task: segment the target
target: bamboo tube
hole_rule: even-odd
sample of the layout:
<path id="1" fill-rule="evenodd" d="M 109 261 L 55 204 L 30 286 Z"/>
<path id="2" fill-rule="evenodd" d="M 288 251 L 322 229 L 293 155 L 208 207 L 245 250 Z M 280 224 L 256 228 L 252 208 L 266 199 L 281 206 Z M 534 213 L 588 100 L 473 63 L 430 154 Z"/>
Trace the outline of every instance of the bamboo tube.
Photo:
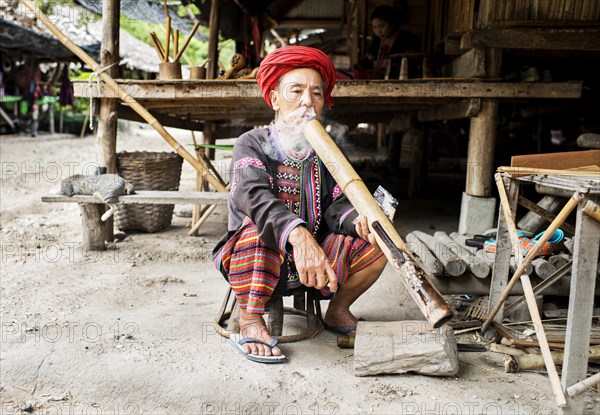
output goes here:
<path id="1" fill-rule="evenodd" d="M 406 241 L 410 246 L 413 252 L 418 256 L 422 263 L 425 271 L 431 276 L 440 276 L 444 273 L 444 268 L 443 264 L 439 261 L 429 249 L 415 234 L 411 232 L 406 235 Z"/>
<path id="2" fill-rule="evenodd" d="M 183 45 L 175 57 L 175 61 L 178 61 L 181 57 L 185 51 L 192 39 L 196 32 L 200 26 L 200 22 L 196 22 L 190 33 L 185 40 Z"/>
<path id="3" fill-rule="evenodd" d="M 99 76 L 106 84 L 124 103 L 128 105 L 162 136 L 173 149 L 196 169 L 201 172 L 204 167 L 202 163 L 193 157 L 177 140 L 173 138 L 151 113 L 141 105 L 127 92 L 116 83 L 116 81 L 105 72 L 101 72 Z M 102 69 L 88 54 L 75 44 L 59 29 L 29 0 L 18 0 L 22 3 L 32 12 L 36 13 L 36 17 L 46 26 L 51 33 L 55 36 L 70 50 L 95 72 L 99 71 Z M 207 175 L 207 179 L 210 183 L 217 191 L 224 192 L 228 191 L 225 186 L 221 183 L 212 175 Z"/>
<path id="4" fill-rule="evenodd" d="M 532 260 L 532 264 L 534 268 L 535 272 L 537 276 L 544 280 L 553 275 L 556 270 L 556 267 L 546 260 L 542 258 L 536 258 Z"/>
<path id="5" fill-rule="evenodd" d="M 596 203 L 591 200 L 587 200 L 584 205 L 582 209 L 583 213 L 584 213 L 599 222 L 600 222 L 600 206 Z"/>
<path id="6" fill-rule="evenodd" d="M 526 354 L 519 356 L 512 355 L 511 358 L 506 358 L 504 362 L 505 369 L 507 373 L 515 373 L 524 370 L 544 368 L 544 361 L 542 355 L 538 354 Z M 590 346 L 589 348 L 588 361 L 596 362 L 600 361 L 600 346 Z M 560 365 L 563 363 L 564 355 L 564 351 L 554 351 L 550 353 L 555 364 Z"/>
<path id="7" fill-rule="evenodd" d="M 402 276 L 401 280 L 425 317 L 436 327 L 440 327 L 452 318 L 452 311 L 442 296 L 432 283 L 429 277 L 422 269 L 396 231 L 393 225 L 381 209 L 359 176 L 322 126 L 318 120 L 312 120 L 304 127 L 303 132 L 306 138 L 350 201 L 358 213 L 367 217 L 369 222 L 369 226 L 385 256 L 389 259 L 391 264 L 398 272 Z"/>
<path id="8" fill-rule="evenodd" d="M 165 62 L 169 61 L 170 44 L 171 30 L 171 20 L 170 16 L 167 16 L 166 21 L 166 31 L 165 56 Z"/>
<path id="9" fill-rule="evenodd" d="M 550 238 L 566 219 L 579 202 L 581 197 L 579 193 L 575 193 L 559 213 L 553 222 L 549 226 L 540 239 L 536 242 L 535 246 L 531 249 L 524 260 L 519 266 L 516 272 L 515 272 L 494 308 L 482 326 L 482 331 L 485 332 L 489 327 L 492 321 L 502 305 L 521 276 L 527 265 L 531 263 L 536 253 Z"/>
<path id="10" fill-rule="evenodd" d="M 589 388 L 597 384 L 600 384 L 600 372 L 599 372 L 567 388 L 567 393 L 570 398 L 578 394 L 583 392 Z"/>
<path id="11" fill-rule="evenodd" d="M 432 251 L 437 259 L 444 265 L 445 273 L 448 276 L 456 277 L 464 274 L 467 268 L 467 264 L 446 246 L 443 242 L 431 235 L 420 231 L 414 231 L 413 233 Z"/>
<path id="12" fill-rule="evenodd" d="M 522 284 L 527 305 L 535 328 L 543 359 L 553 391 L 555 395 L 556 403 L 560 408 L 566 406 L 566 399 L 560 381 L 556 367 L 554 363 L 536 302 L 535 295 L 529 277 L 521 271 L 520 279 Z M 519 239 L 506 192 L 503 179 L 501 175 L 497 172 L 496 177 L 496 183 L 498 188 L 502 210 L 508 232 L 513 246 L 519 247 Z M 516 281 L 514 276 L 519 275 L 519 270 L 523 269 L 523 258 L 521 250 L 515 249 L 515 256 L 519 264 L 519 268 L 510 282 Z M 535 249 L 531 250 L 527 256 L 530 262 L 538 249 L 537 243 Z M 542 244 L 546 242 L 554 231 L 546 232 L 541 239 L 547 239 Z M 507 295 L 511 291 L 508 288 L 502 293 Z M 502 304 L 507 298 L 501 299 L 497 304 Z"/>
<path id="13" fill-rule="evenodd" d="M 173 44 L 174 50 L 173 55 L 176 56 L 178 55 L 179 49 L 179 30 L 177 29 L 176 28 L 173 32 Z M 174 59 L 174 62 L 177 62 L 177 59 Z"/>
<path id="14" fill-rule="evenodd" d="M 490 272 L 490 266 L 483 261 L 479 260 L 471 253 L 461 247 L 461 245 L 454 241 L 446 232 L 440 231 L 436 231 L 433 236 L 446 245 L 446 247 L 464 261 L 472 274 L 479 278 L 486 279 Z"/>

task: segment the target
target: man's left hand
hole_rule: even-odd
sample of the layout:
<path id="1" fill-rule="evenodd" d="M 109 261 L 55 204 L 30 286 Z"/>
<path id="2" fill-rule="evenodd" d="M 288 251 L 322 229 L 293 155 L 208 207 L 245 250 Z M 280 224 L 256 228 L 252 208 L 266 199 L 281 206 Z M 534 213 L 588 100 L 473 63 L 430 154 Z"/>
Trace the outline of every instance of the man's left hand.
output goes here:
<path id="1" fill-rule="evenodd" d="M 368 242 L 375 247 L 378 248 L 378 245 L 374 234 L 371 233 L 368 225 L 368 221 L 367 216 L 359 215 L 354 221 L 356 231 L 360 238 Z"/>

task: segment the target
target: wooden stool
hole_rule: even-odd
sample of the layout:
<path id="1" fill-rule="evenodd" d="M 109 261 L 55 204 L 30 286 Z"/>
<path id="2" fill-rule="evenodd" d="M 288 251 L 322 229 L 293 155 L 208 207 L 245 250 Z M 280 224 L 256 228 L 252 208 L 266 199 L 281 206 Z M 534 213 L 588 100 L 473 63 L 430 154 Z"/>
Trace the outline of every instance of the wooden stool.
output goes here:
<path id="1" fill-rule="evenodd" d="M 323 331 L 325 327 L 322 318 L 322 316 L 319 299 L 315 299 L 312 291 L 301 288 L 293 291 L 287 295 L 294 295 L 294 300 L 293 307 L 283 307 L 283 296 L 273 296 L 267 304 L 268 319 L 267 326 L 272 336 L 276 338 L 282 343 L 293 342 L 310 338 L 318 334 Z M 224 337 L 229 338 L 231 334 L 238 333 L 240 329 L 239 324 L 239 316 L 240 310 L 234 293 L 231 287 L 229 287 L 226 294 L 218 315 L 212 325 L 218 333 Z M 283 331 L 284 315 L 289 314 L 302 316 L 306 318 L 307 328 L 299 333 L 290 335 L 282 335 Z"/>

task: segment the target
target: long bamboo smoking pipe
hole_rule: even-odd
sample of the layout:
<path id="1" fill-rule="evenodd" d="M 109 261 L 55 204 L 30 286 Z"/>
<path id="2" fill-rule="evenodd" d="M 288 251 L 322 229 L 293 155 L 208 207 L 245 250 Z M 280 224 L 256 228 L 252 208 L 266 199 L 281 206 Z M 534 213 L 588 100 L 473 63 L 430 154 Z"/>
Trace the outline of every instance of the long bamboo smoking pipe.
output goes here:
<path id="1" fill-rule="evenodd" d="M 116 83 L 116 81 L 105 72 L 101 72 L 99 76 L 106 84 L 121 100 L 127 104 L 137 113 L 164 138 L 171 147 L 183 158 L 191 164 L 194 168 L 200 172 L 204 171 L 205 167 L 174 138 L 173 138 L 151 113 L 140 104 L 127 92 Z M 96 72 L 102 69 L 88 54 L 75 44 L 57 27 L 50 21 L 46 15 L 29 0 L 20 0 L 48 29 L 65 46 Z M 210 184 L 219 192 L 227 192 L 227 188 L 212 175 L 208 174 L 206 177 Z"/>
<path id="2" fill-rule="evenodd" d="M 390 221 L 381 209 L 357 173 L 322 126 L 318 120 L 312 120 L 306 124 L 303 130 L 304 135 L 359 214 L 367 216 L 371 230 L 375 236 L 379 246 L 392 265 L 401 276 L 404 284 L 424 315 L 435 328 L 439 327 L 451 319 L 453 314 L 450 308 L 425 272 L 417 263 Z"/>

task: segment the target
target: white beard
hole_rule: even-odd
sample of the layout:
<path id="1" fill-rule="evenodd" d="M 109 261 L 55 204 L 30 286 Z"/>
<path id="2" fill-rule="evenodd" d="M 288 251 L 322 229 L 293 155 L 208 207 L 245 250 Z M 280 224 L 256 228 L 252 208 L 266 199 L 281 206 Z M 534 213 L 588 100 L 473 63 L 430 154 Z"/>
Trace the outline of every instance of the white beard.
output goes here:
<path id="1" fill-rule="evenodd" d="M 304 126 L 310 121 L 316 118 L 316 113 L 313 107 L 307 108 L 303 106 L 298 109 L 279 116 L 275 122 L 280 143 L 287 156 L 294 161 L 302 161 L 311 153 L 312 147 L 302 133 Z"/>

